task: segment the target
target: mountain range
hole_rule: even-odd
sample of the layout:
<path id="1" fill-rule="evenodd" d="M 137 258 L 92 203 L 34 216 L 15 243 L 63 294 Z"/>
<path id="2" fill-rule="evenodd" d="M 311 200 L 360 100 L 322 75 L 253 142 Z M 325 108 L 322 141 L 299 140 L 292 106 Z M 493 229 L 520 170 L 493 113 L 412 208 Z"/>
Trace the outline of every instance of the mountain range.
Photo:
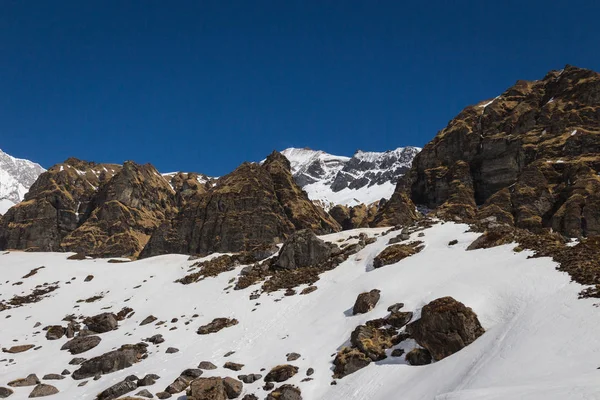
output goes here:
<path id="1" fill-rule="evenodd" d="M 178 398 L 192 400 L 412 399 L 463 400 L 487 399 L 582 400 L 597 398 L 598 392 L 600 264 L 600 73 L 568 65 L 535 81 L 519 81 L 496 97 L 466 107 L 423 147 L 342 157 L 307 149 L 276 150 L 259 163 L 245 163 L 218 179 L 185 172 L 162 175 L 151 164 L 102 164 L 71 158 L 42 172 L 22 200 L 0 217 L 0 316 L 9 329 L 1 329 L 0 396 L 107 399 Z"/>
<path id="2" fill-rule="evenodd" d="M 27 160 L 15 158 L 7 154 L 0 150 L 0 215 L 5 213 L 9 208 L 23 200 L 26 193 L 41 173 L 45 171 L 40 165 Z"/>

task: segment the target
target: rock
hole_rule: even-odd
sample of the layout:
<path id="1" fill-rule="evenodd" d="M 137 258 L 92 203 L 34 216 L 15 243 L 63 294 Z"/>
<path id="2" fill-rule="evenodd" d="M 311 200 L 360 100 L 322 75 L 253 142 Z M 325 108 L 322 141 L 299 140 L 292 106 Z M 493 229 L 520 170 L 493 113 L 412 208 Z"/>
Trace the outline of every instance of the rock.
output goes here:
<path id="1" fill-rule="evenodd" d="M 61 348 L 61 350 L 68 350 L 72 355 L 80 354 L 89 350 L 97 346 L 101 342 L 101 338 L 98 336 L 85 336 L 74 338 L 64 344 Z"/>
<path id="2" fill-rule="evenodd" d="M 395 328 L 399 329 L 403 327 L 410 322 L 413 316 L 413 312 L 403 312 L 397 311 L 395 312 L 391 312 L 390 316 L 386 317 L 385 320 L 388 324 Z"/>
<path id="3" fill-rule="evenodd" d="M 404 307 L 404 303 L 396 303 L 388 307 L 387 311 L 393 313 L 393 312 L 397 312 Z"/>
<path id="4" fill-rule="evenodd" d="M 385 248 L 381 253 L 374 258 L 373 263 L 373 268 L 378 268 L 382 267 L 386 265 L 394 264 L 400 261 L 417 253 L 422 249 L 418 245 L 404 244 L 395 244 Z"/>
<path id="5" fill-rule="evenodd" d="M 391 198 L 380 208 L 370 224 L 371 227 L 380 227 L 402 225 L 402 226 L 411 225 L 421 217 L 416 210 L 415 205 L 410 198 L 405 192 L 402 180 L 400 180 Z"/>
<path id="6" fill-rule="evenodd" d="M 337 205 L 329 210 L 329 214 L 342 226 L 342 230 L 347 230 L 361 228 L 367 228 L 374 218 L 378 209 L 378 204 L 373 204 L 368 206 L 364 204 L 360 204 L 355 206 L 350 207 L 342 205 Z"/>
<path id="7" fill-rule="evenodd" d="M 86 361 L 88 359 L 80 357 L 74 357 L 69 363 L 69 365 L 79 365 Z"/>
<path id="8" fill-rule="evenodd" d="M 395 349 L 391 352 L 391 356 L 394 357 L 399 357 L 403 355 L 405 353 L 403 349 L 397 348 L 399 349 Z"/>
<path id="9" fill-rule="evenodd" d="M 302 400 L 302 398 L 300 389 L 294 386 L 286 384 L 276 389 L 267 396 L 266 400 Z"/>
<path id="10" fill-rule="evenodd" d="M 294 361 L 300 358 L 301 356 L 300 354 L 292 352 L 286 355 L 286 358 L 288 362 Z"/>
<path id="11" fill-rule="evenodd" d="M 359 350 L 373 361 L 378 361 L 386 358 L 385 350 L 392 347 L 394 344 L 391 336 L 385 333 L 386 331 L 367 325 L 360 325 L 351 333 L 351 344 Z"/>
<path id="12" fill-rule="evenodd" d="M 165 340 L 162 335 L 163 334 L 157 334 L 143 340 L 145 341 L 156 345 L 164 342 Z"/>
<path id="13" fill-rule="evenodd" d="M 226 362 L 223 366 L 223 368 L 229 369 L 234 371 L 238 371 L 242 369 L 244 366 L 244 364 L 239 364 L 231 362 Z"/>
<path id="14" fill-rule="evenodd" d="M 138 387 L 149 386 L 154 385 L 158 379 L 160 379 L 159 375 L 153 374 L 148 374 L 138 381 L 137 384 Z"/>
<path id="15" fill-rule="evenodd" d="M 339 351 L 334 360 L 334 377 L 338 378 L 342 378 L 359 370 L 369 365 L 372 361 L 370 358 L 356 348 L 345 347 Z"/>
<path id="16" fill-rule="evenodd" d="M 135 381 L 129 380 L 126 379 L 106 389 L 97 395 L 97 400 L 110 400 L 115 399 L 138 388 Z"/>
<path id="17" fill-rule="evenodd" d="M 117 350 L 112 351 L 86 361 L 81 364 L 80 368 L 73 373 L 73 378 L 77 380 L 92 377 L 98 373 L 105 374 L 111 373 L 131 366 L 136 363 L 141 359 L 146 356 L 147 350 L 147 344 L 143 343 L 139 343 L 134 345 L 124 345 Z"/>
<path id="18" fill-rule="evenodd" d="M 84 282 L 89 282 L 93 280 L 94 278 L 94 276 L 92 275 L 88 275 L 88 277 L 87 275 L 85 279 L 84 277 Z"/>
<path id="19" fill-rule="evenodd" d="M 172 397 L 172 395 L 170 393 L 166 392 L 159 392 L 155 394 L 158 399 L 167 399 Z"/>
<path id="20" fill-rule="evenodd" d="M 280 365 L 273 368 L 264 378 L 265 382 L 282 382 L 287 380 L 294 376 L 298 371 L 298 367 L 290 365 Z"/>
<path id="21" fill-rule="evenodd" d="M 371 290 L 371 291 L 359 294 L 357 298 L 353 307 L 353 315 L 366 313 L 373 309 L 378 302 L 380 298 L 380 290 L 376 289 Z"/>
<path id="22" fill-rule="evenodd" d="M 219 377 L 212 377 L 210 378 L 198 378 L 191 383 L 187 395 L 188 400 L 227 400 L 228 398 L 223 379 Z"/>
<path id="23" fill-rule="evenodd" d="M 312 368 L 308 368 L 306 374 L 308 376 L 310 376 L 314 374 L 314 369 Z"/>
<path id="24" fill-rule="evenodd" d="M 332 252 L 332 246 L 317 237 L 313 231 L 307 229 L 296 232 L 289 237 L 284 244 L 281 249 L 275 265 L 281 268 L 289 269 L 304 268 L 302 267 L 316 266 L 328 260 Z"/>
<path id="25" fill-rule="evenodd" d="M 194 379 L 193 377 L 180 376 L 174 380 L 165 390 L 165 392 L 172 394 L 180 393 L 186 389 Z"/>
<path id="26" fill-rule="evenodd" d="M 237 319 L 223 318 L 216 318 L 208 324 L 199 327 L 197 334 L 204 335 L 218 332 L 223 329 L 229 327 L 239 324 L 238 323 Z"/>
<path id="27" fill-rule="evenodd" d="M 143 326 L 151 323 L 157 320 L 157 318 L 152 315 L 151 315 L 147 317 L 140 323 L 140 326 Z"/>
<path id="28" fill-rule="evenodd" d="M 145 397 L 146 398 L 151 398 L 155 397 L 146 389 L 144 389 L 134 394 L 137 396 Z"/>
<path id="29" fill-rule="evenodd" d="M 197 378 L 200 377 L 203 373 L 203 371 L 202 370 L 198 368 L 193 368 L 195 369 L 186 369 L 179 375 L 193 378 Z"/>
<path id="30" fill-rule="evenodd" d="M 227 377 L 223 379 L 223 385 L 225 389 L 228 399 L 233 399 L 238 398 L 241 394 L 243 387 L 243 383 L 231 377 Z"/>
<path id="31" fill-rule="evenodd" d="M 257 396 L 253 394 L 247 394 L 241 399 L 244 400 L 259 400 Z"/>
<path id="32" fill-rule="evenodd" d="M 44 384 L 38 384 L 33 390 L 28 397 L 31 398 L 43 397 L 53 395 L 59 393 L 59 390 L 55 387 L 50 385 Z"/>
<path id="33" fill-rule="evenodd" d="M 19 345 L 17 346 L 13 346 L 7 349 L 8 348 L 3 348 L 2 350 L 4 353 L 15 354 L 24 352 L 29 350 L 35 347 L 35 345 Z"/>
<path id="34" fill-rule="evenodd" d="M 7 398 L 13 394 L 14 393 L 11 389 L 3 387 L 0 387 L 0 398 Z"/>
<path id="35" fill-rule="evenodd" d="M 47 331 L 46 334 L 46 339 L 49 340 L 57 340 L 61 338 L 65 335 L 65 328 L 59 325 L 54 325 L 56 326 L 50 326 Z"/>
<path id="36" fill-rule="evenodd" d="M 171 354 L 179 352 L 179 349 L 173 347 L 169 347 L 168 349 L 167 347 L 166 354 Z"/>
<path id="37" fill-rule="evenodd" d="M 87 385 L 88 381 L 82 381 L 84 382 L 80 382 L 78 385 L 78 387 L 82 387 L 86 385 Z"/>
<path id="38" fill-rule="evenodd" d="M 251 374 L 247 375 L 238 375 L 238 379 L 242 381 L 243 383 L 250 384 L 254 383 L 254 382 L 259 380 L 263 377 L 262 376 L 261 374 Z"/>
<path id="39" fill-rule="evenodd" d="M 202 361 L 198 366 L 199 369 L 208 370 L 213 370 L 217 368 L 217 366 L 212 363 L 208 361 Z"/>
<path id="40" fill-rule="evenodd" d="M 411 365 L 416 366 L 426 365 L 432 363 L 432 357 L 429 351 L 426 349 L 415 348 L 406 354 L 405 358 L 407 362 Z"/>
<path id="41" fill-rule="evenodd" d="M 270 382 L 268 382 L 263 386 L 263 390 L 266 391 L 270 391 L 275 388 L 273 387 L 275 386 L 274 383 Z"/>
<path id="42" fill-rule="evenodd" d="M 83 321 L 87 327 L 90 331 L 98 333 L 103 333 L 111 331 L 117 329 L 118 323 L 116 315 L 112 313 L 103 313 L 87 318 Z"/>
<path id="43" fill-rule="evenodd" d="M 419 344 L 429 351 L 433 357 L 437 361 L 455 353 L 471 343 L 484 333 L 476 314 L 469 308 L 451 297 L 444 297 L 432 301 L 423 307 L 420 319 L 408 325 L 406 330 L 415 340 Z"/>
<path id="44" fill-rule="evenodd" d="M 61 374 L 62 375 L 70 375 L 70 371 L 66 369 L 62 371 Z"/>
<path id="45" fill-rule="evenodd" d="M 38 377 L 34 374 L 30 374 L 25 378 L 14 380 L 8 383 L 8 386 L 13 387 L 18 387 L 33 386 L 41 383 Z"/>
<path id="46" fill-rule="evenodd" d="M 65 379 L 65 376 L 58 374 L 46 374 L 48 375 L 44 375 L 42 379 L 45 380 L 60 380 Z"/>

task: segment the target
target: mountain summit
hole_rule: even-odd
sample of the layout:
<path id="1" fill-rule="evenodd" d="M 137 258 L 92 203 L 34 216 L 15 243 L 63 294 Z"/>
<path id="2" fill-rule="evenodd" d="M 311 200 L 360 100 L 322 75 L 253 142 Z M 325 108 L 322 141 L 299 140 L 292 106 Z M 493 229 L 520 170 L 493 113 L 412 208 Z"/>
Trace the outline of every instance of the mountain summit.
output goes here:
<path id="1" fill-rule="evenodd" d="M 46 171 L 44 168 L 37 164 L 28 160 L 20 159 L 11 156 L 0 150 L 0 214 L 4 214 L 9 208 L 23 200 L 31 185 L 35 182 L 39 175 Z"/>

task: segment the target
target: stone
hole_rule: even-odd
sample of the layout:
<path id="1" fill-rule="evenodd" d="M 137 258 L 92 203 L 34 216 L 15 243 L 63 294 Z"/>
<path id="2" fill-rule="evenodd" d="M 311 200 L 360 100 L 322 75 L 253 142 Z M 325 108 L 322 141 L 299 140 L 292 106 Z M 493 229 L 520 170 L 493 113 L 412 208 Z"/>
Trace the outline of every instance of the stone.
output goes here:
<path id="1" fill-rule="evenodd" d="M 267 396 L 266 400 L 302 400 L 301 392 L 300 389 L 294 386 L 286 384 L 276 389 Z"/>
<path id="2" fill-rule="evenodd" d="M 230 377 L 225 377 L 223 380 L 223 385 L 225 389 L 228 399 L 233 399 L 237 398 L 241 395 L 243 387 L 242 382 Z"/>
<path id="3" fill-rule="evenodd" d="M 298 367 L 290 365 L 280 365 L 271 369 L 271 370 L 264 378 L 265 382 L 282 382 L 287 380 L 294 376 L 298 371 Z"/>
<path id="4" fill-rule="evenodd" d="M 359 370 L 369 365 L 373 361 L 359 350 L 355 348 L 345 347 L 339 351 L 334 360 L 334 378 L 342 378 Z"/>
<path id="5" fill-rule="evenodd" d="M 428 350 L 436 361 L 440 360 L 455 353 L 473 342 L 485 332 L 473 310 L 451 297 L 444 297 L 432 301 L 423 307 L 420 319 L 407 325 L 406 330 L 415 340 L 418 344 Z"/>
<path id="6" fill-rule="evenodd" d="M 86 361 L 88 359 L 81 357 L 74 357 L 69 363 L 69 365 L 79 365 Z"/>
<path id="7" fill-rule="evenodd" d="M 160 379 L 159 375 L 153 374 L 146 374 L 143 379 L 138 380 L 137 385 L 138 387 L 149 386 L 154 385 L 158 379 Z"/>
<path id="8" fill-rule="evenodd" d="M 65 376 L 58 374 L 46 374 L 48 375 L 44 375 L 42 379 L 45 380 L 60 380 L 65 379 Z"/>
<path id="9" fill-rule="evenodd" d="M 61 374 L 62 375 L 70 375 L 70 371 L 66 369 L 62 371 Z"/>
<path id="10" fill-rule="evenodd" d="M 404 303 L 396 303 L 388 307 L 387 311 L 393 313 L 393 312 L 397 312 L 404 307 Z"/>
<path id="11" fill-rule="evenodd" d="M 217 368 L 217 366 L 212 363 L 208 361 L 203 361 L 199 363 L 198 367 L 199 369 L 208 370 L 213 370 Z"/>
<path id="12" fill-rule="evenodd" d="M 17 379 L 12 381 L 8 383 L 8 386 L 13 387 L 18 387 L 33 386 L 41 383 L 40 382 L 39 378 L 34 374 L 30 374 L 25 378 Z"/>
<path id="13" fill-rule="evenodd" d="M 397 311 L 395 312 L 391 312 L 390 316 L 386 317 L 385 320 L 388 324 L 397 329 L 399 329 L 403 327 L 410 322 L 413 316 L 413 312 L 403 312 Z"/>
<path id="14" fill-rule="evenodd" d="M 150 343 L 151 343 L 156 345 L 164 342 L 165 340 L 162 334 L 157 334 L 143 340 Z"/>
<path id="15" fill-rule="evenodd" d="M 399 349 L 395 349 L 390 353 L 391 357 L 399 357 L 403 355 L 404 355 L 405 351 L 403 349 L 397 348 Z"/>
<path id="16" fill-rule="evenodd" d="M 242 369 L 244 366 L 244 364 L 240 364 L 231 362 L 226 362 L 223 366 L 223 368 L 229 369 L 234 371 L 238 371 Z"/>
<path id="17" fill-rule="evenodd" d="M 239 324 L 238 323 L 237 319 L 223 318 L 216 318 L 208 324 L 199 327 L 197 333 L 201 335 L 204 335 L 218 332 L 223 329 L 229 327 Z"/>
<path id="18" fill-rule="evenodd" d="M 110 400 L 115 399 L 138 388 L 135 381 L 126 379 L 106 389 L 97 395 L 97 400 Z"/>
<path id="19" fill-rule="evenodd" d="M 259 400 L 257 396 L 253 394 L 247 394 L 241 399 L 244 400 Z"/>
<path id="20" fill-rule="evenodd" d="M 308 376 L 310 376 L 314 374 L 314 369 L 312 368 L 308 368 L 306 374 Z"/>
<path id="21" fill-rule="evenodd" d="M 432 357 L 429 351 L 425 349 L 415 348 L 406 354 L 405 358 L 407 362 L 411 365 L 416 366 L 426 365 L 432 363 Z"/>
<path id="22" fill-rule="evenodd" d="M 219 377 L 212 377 L 210 378 L 199 378 L 191 382 L 187 395 L 188 400 L 227 400 L 228 398 L 223 379 Z"/>
<path id="23" fill-rule="evenodd" d="M 421 248 L 415 245 L 407 244 L 395 244 L 385 248 L 384 250 L 373 259 L 373 268 L 380 268 L 386 265 L 394 264 L 398 262 L 419 252 Z"/>
<path id="24" fill-rule="evenodd" d="M 166 354 L 173 354 L 179 352 L 179 349 L 173 347 L 169 347 L 168 349 L 167 347 Z"/>
<path id="25" fill-rule="evenodd" d="M 294 361 L 300 358 L 301 356 L 300 354 L 293 352 L 286 355 L 286 360 L 289 362 Z"/>
<path id="26" fill-rule="evenodd" d="M 78 336 L 65 343 L 61 348 L 61 350 L 67 350 L 74 355 L 83 353 L 97 346 L 101 342 L 101 338 L 98 336 L 86 336 L 80 337 Z"/>
<path id="27" fill-rule="evenodd" d="M 143 326 L 151 323 L 157 320 L 157 318 L 152 315 L 151 315 L 147 317 L 140 323 L 140 326 Z"/>
<path id="28" fill-rule="evenodd" d="M 313 231 L 306 229 L 294 233 L 285 242 L 280 251 L 275 265 L 281 268 L 288 269 L 293 269 L 313 266 L 317 266 L 329 259 L 332 253 L 332 246 L 317 237 Z"/>
<path id="29" fill-rule="evenodd" d="M 98 373 L 103 374 L 111 373 L 131 366 L 146 356 L 147 350 L 147 344 L 143 343 L 139 343 L 134 345 L 129 344 L 121 346 L 118 350 L 111 351 L 102 355 L 86 361 L 81 364 L 79 369 L 72 373 L 73 378 L 77 380 L 92 377 Z"/>
<path id="30" fill-rule="evenodd" d="M 251 384 L 261 379 L 263 375 L 259 374 L 249 374 L 247 375 L 238 375 L 238 379 L 247 384 Z"/>
<path id="31" fill-rule="evenodd" d="M 8 348 L 3 348 L 2 350 L 4 353 L 15 354 L 21 353 L 29 350 L 35 347 L 35 345 L 19 345 L 17 346 L 13 346 L 7 349 Z"/>
<path id="32" fill-rule="evenodd" d="M 378 302 L 380 298 L 380 290 L 376 289 L 371 290 L 371 291 L 359 294 L 357 298 L 353 307 L 353 315 L 366 313 L 372 310 Z"/>
<path id="33" fill-rule="evenodd" d="M 360 325 L 352 332 L 350 341 L 352 345 L 373 361 L 378 361 L 386 358 L 385 350 L 392 347 L 394 345 L 392 337 L 383 330 L 367 325 Z"/>
<path id="34" fill-rule="evenodd" d="M 53 395 L 59 393 L 59 390 L 55 387 L 51 385 L 43 384 L 38 384 L 33 390 L 28 397 L 31 398 L 43 397 Z"/>
<path id="35" fill-rule="evenodd" d="M 111 331 L 117 329 L 118 323 L 116 315 L 112 313 L 103 313 L 87 318 L 83 321 L 87 327 L 90 331 L 98 333 L 103 333 Z"/>
<path id="36" fill-rule="evenodd" d="M 3 387 L 0 387 L 0 398 L 7 398 L 13 394 L 14 393 L 11 389 Z"/>
<path id="37" fill-rule="evenodd" d="M 144 389 L 134 394 L 137 396 L 145 397 L 146 398 L 151 398 L 155 397 L 146 389 Z"/>
<path id="38" fill-rule="evenodd" d="M 160 392 L 156 393 L 156 397 L 159 399 L 167 399 L 172 397 L 172 395 L 170 393 L 166 392 L 162 391 L 164 392 Z"/>
<path id="39" fill-rule="evenodd" d="M 46 332 L 46 339 L 49 340 L 57 340 L 61 338 L 65 335 L 65 328 L 59 325 L 54 325 L 56 326 L 50 326 Z"/>

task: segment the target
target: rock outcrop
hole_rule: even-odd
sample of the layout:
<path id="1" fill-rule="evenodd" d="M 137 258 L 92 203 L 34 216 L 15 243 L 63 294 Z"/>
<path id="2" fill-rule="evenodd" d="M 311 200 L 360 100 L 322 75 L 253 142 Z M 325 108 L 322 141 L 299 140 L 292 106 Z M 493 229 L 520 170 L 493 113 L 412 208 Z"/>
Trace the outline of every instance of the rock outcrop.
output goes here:
<path id="1" fill-rule="evenodd" d="M 353 315 L 366 313 L 372 310 L 378 302 L 380 298 L 380 290 L 376 289 L 370 290 L 372 291 L 362 293 L 358 295 L 352 310 Z"/>
<path id="2" fill-rule="evenodd" d="M 283 245 L 280 251 L 275 265 L 285 269 L 293 269 L 313 266 L 317 266 L 322 263 L 328 260 L 332 253 L 332 246 L 316 236 L 314 232 L 308 229 L 304 229 L 293 234 L 289 237 Z"/>
<path id="3" fill-rule="evenodd" d="M 485 332 L 473 310 L 451 297 L 443 297 L 429 303 L 423 307 L 420 319 L 407 325 L 406 330 L 415 340 L 418 344 L 428 350 L 436 361 L 440 360 L 455 353 L 473 342 Z"/>

